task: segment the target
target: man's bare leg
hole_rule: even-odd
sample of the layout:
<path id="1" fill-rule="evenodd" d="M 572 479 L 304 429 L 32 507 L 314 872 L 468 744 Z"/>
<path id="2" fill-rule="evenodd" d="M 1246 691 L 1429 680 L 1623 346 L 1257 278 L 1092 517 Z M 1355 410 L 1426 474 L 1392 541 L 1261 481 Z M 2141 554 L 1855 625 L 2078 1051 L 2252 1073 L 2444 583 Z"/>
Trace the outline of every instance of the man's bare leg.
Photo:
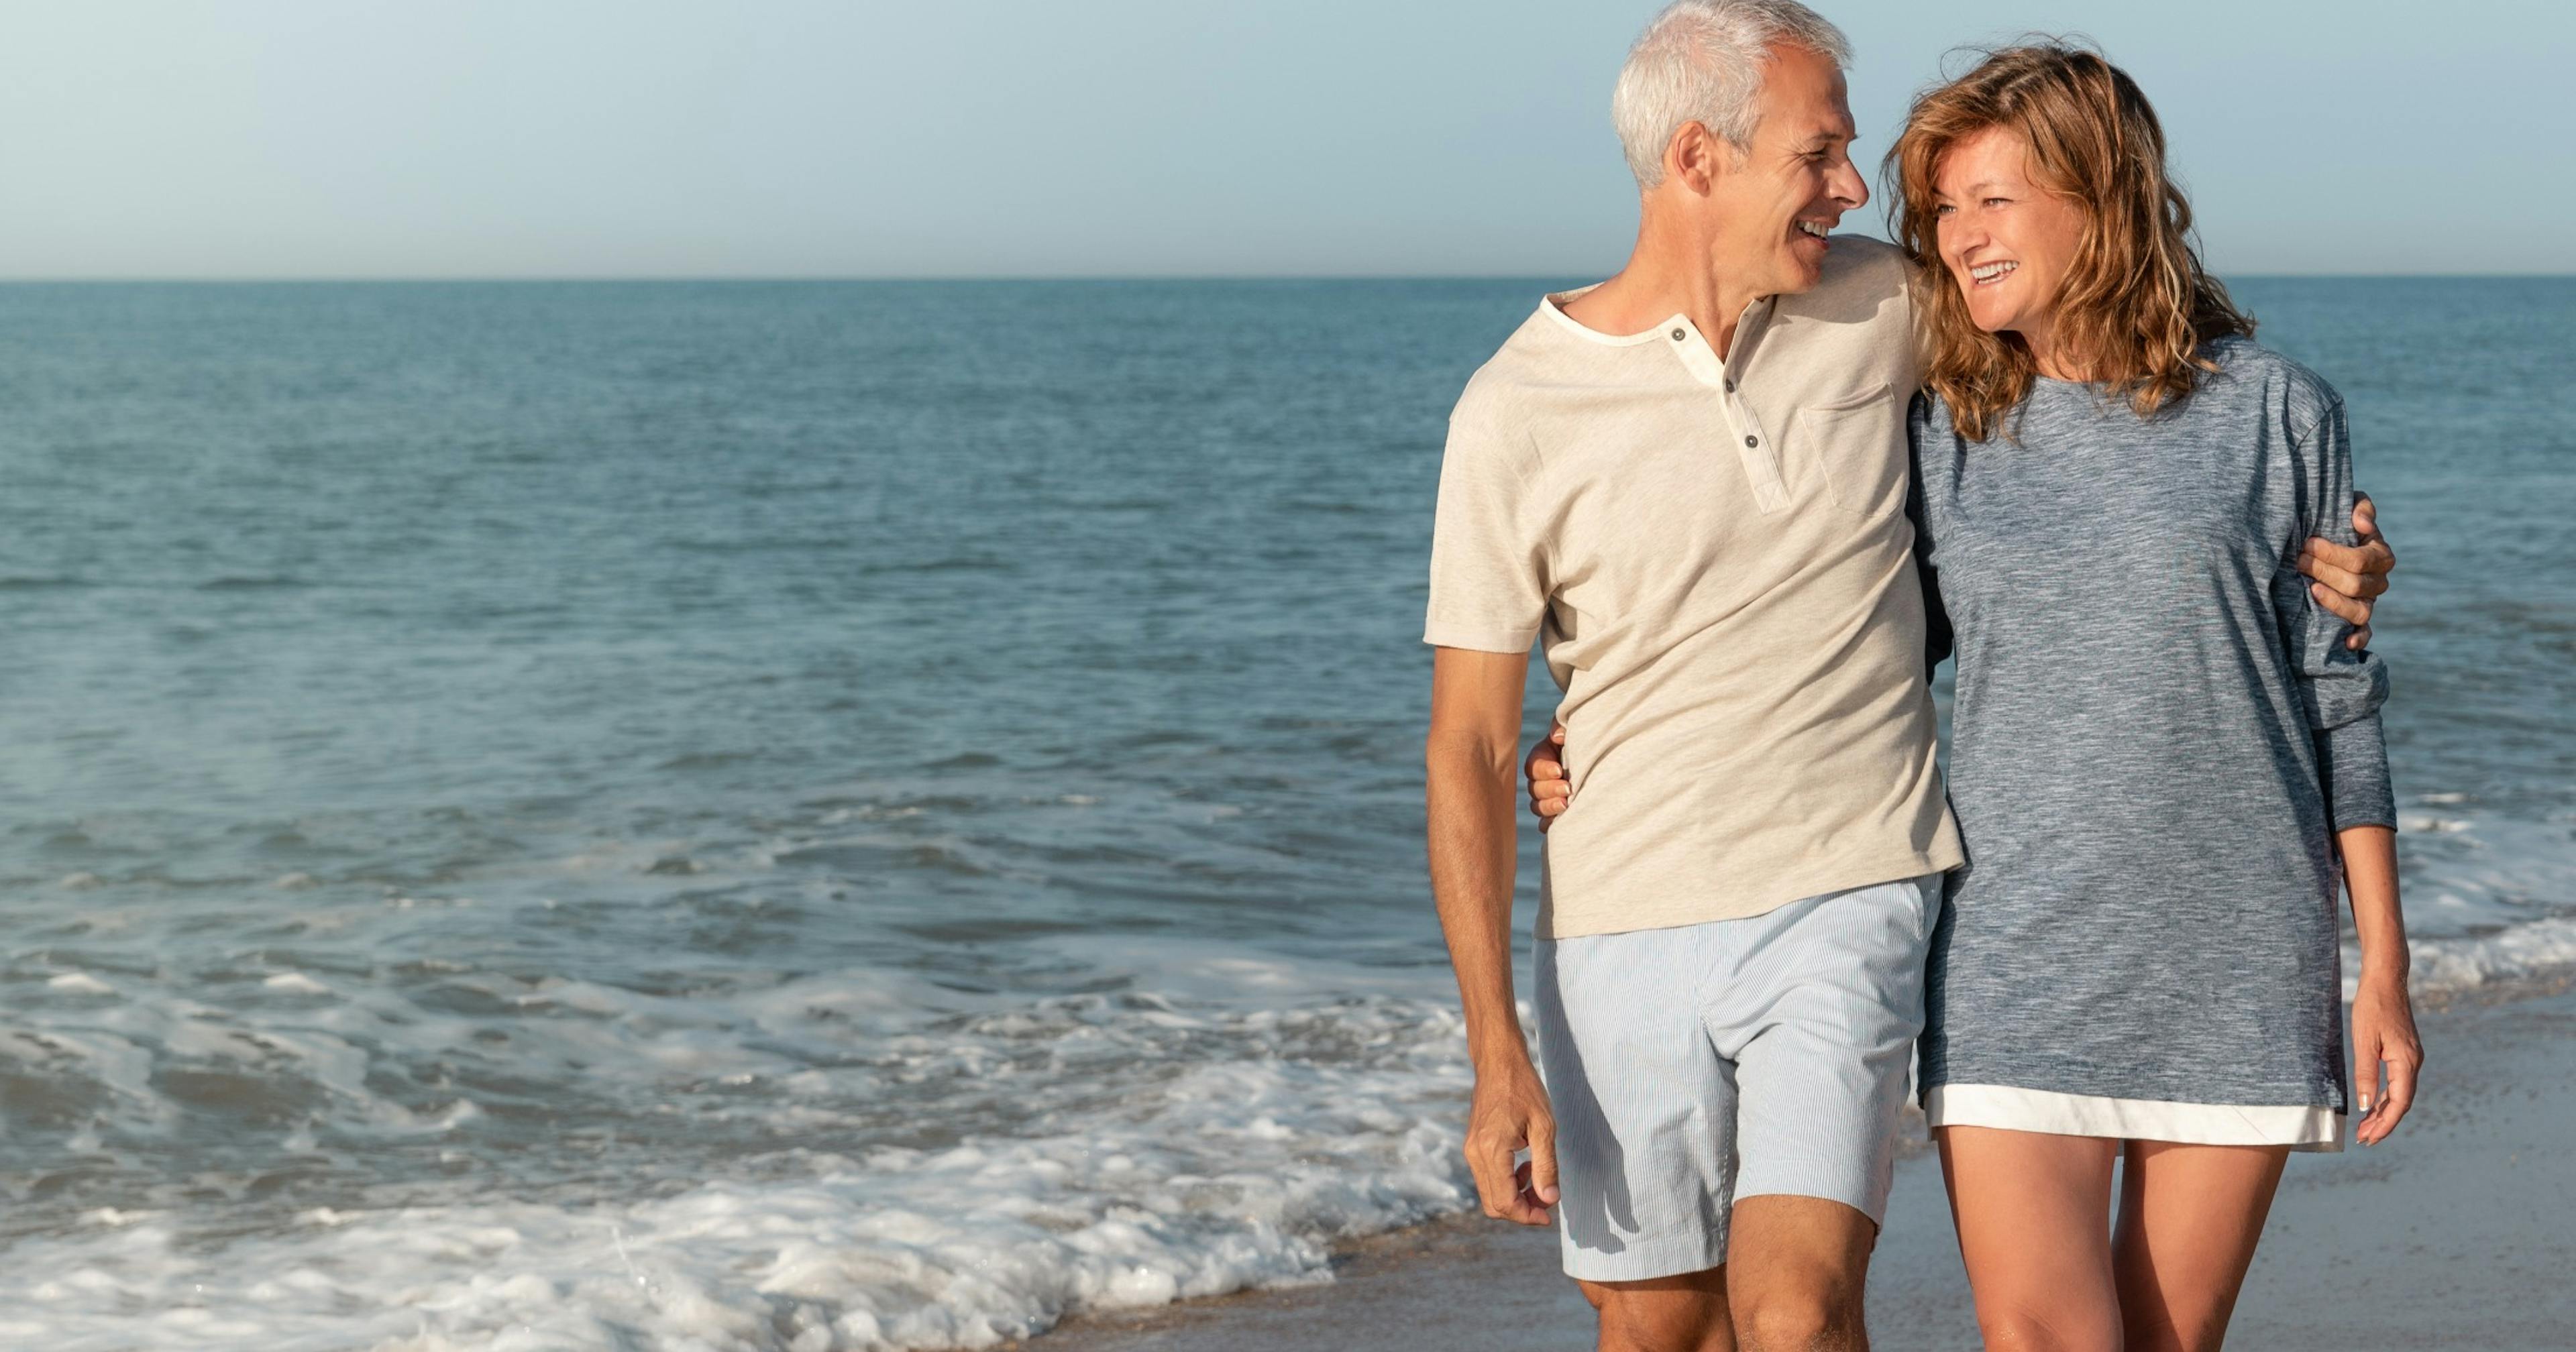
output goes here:
<path id="1" fill-rule="evenodd" d="M 1664 1278 L 1624 1282 L 1577 1282 L 1599 1316 L 1599 1352 L 1735 1352 L 1736 1346 L 1729 1330 L 1725 1267 Z"/>
<path id="2" fill-rule="evenodd" d="M 1813 1197 L 1764 1195 L 1742 1199 L 1734 1205 L 1729 1227 L 1726 1295 L 1739 1352 L 1866 1352 L 1863 1298 L 1867 1266 L 1879 1227 L 1862 1212 L 1843 1203 Z"/>

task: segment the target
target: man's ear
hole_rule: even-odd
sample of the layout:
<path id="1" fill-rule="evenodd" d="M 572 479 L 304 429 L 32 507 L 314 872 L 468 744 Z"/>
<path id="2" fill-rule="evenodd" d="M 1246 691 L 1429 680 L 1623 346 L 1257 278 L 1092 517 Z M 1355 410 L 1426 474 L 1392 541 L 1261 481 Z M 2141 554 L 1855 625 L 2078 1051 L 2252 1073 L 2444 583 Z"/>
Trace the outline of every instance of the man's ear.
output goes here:
<path id="1" fill-rule="evenodd" d="M 1664 167 L 1666 178 L 1684 186 L 1696 194 L 1706 196 L 1724 173 L 1738 167 L 1738 157 L 1733 147 L 1714 135 L 1699 121 L 1683 123 L 1666 147 Z"/>

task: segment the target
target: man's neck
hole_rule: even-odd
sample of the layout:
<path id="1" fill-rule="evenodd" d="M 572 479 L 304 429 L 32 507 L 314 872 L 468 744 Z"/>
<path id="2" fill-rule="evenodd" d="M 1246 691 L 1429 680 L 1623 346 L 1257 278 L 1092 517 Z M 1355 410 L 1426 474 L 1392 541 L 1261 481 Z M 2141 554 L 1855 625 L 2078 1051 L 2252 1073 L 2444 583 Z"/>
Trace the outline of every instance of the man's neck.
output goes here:
<path id="1" fill-rule="evenodd" d="M 1641 231 L 1637 246 L 1620 272 L 1564 307 L 1566 315 L 1599 332 L 1620 336 L 1645 331 L 1677 313 L 1687 317 L 1723 359 L 1731 345 L 1737 322 L 1756 295 L 1749 287 L 1732 284 L 1713 267 L 1709 242 L 1678 237 L 1678 232 L 1657 230 L 1651 219 Z"/>

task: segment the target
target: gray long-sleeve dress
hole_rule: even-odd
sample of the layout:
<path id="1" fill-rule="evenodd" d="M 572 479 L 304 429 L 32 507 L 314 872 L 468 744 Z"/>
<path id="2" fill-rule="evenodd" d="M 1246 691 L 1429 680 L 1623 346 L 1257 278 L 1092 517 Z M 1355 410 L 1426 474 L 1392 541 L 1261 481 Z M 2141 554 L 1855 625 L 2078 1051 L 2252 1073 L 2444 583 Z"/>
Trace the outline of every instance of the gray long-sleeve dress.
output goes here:
<path id="1" fill-rule="evenodd" d="M 2352 477 L 2342 401 L 2319 376 L 2245 339 L 2219 339 L 2205 350 L 2219 366 L 2185 402 L 2145 419 L 2089 386 L 2044 380 L 1991 441 L 1965 441 L 1937 398 L 1919 397 L 1912 415 L 1918 549 L 1933 610 L 1954 634 L 1957 678 L 1949 788 L 1970 862 L 1952 875 L 1931 951 L 1921 1082 L 1935 1122 L 2128 1137 L 2334 1148 L 2348 1087 L 2341 1035 L 2336 829 L 2395 821 L 2378 711 L 2388 689 L 2382 663 L 2344 647 L 2345 624 L 2315 604 L 2293 562 L 2308 535 L 2351 542 Z"/>

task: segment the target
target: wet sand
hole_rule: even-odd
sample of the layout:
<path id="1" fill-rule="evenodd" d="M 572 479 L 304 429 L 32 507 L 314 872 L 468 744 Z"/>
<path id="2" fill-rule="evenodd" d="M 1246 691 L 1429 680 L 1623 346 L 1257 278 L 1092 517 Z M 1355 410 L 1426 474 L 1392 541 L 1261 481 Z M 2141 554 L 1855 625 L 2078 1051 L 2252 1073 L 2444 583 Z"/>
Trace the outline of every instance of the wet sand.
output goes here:
<path id="1" fill-rule="evenodd" d="M 2565 1352 L 2576 1338 L 2576 1116 L 2576 996 L 2564 989 L 2491 993 L 2420 1017 L 2428 1055 L 2427 1096 L 2388 1145 L 2292 1158 L 2228 1342 L 2265 1352 L 2340 1352 L 2351 1347 L 2480 1349 L 2484 1352 Z M 1331 1283 L 1239 1295 L 1143 1312 L 1078 1318 L 1026 1345 L 1033 1352 L 1294 1352 L 1327 1347 L 1364 1352 L 1589 1348 L 1591 1313 L 1556 1269 L 1554 1232 L 1522 1230 L 1479 1219 L 1441 1223 L 1354 1244 L 1337 1259 Z M 1977 1349 L 1979 1342 L 1934 1160 L 1920 1154 L 1902 1164 L 1872 1273 L 1869 1307 L 1874 1344 L 1884 1349 Z"/>

